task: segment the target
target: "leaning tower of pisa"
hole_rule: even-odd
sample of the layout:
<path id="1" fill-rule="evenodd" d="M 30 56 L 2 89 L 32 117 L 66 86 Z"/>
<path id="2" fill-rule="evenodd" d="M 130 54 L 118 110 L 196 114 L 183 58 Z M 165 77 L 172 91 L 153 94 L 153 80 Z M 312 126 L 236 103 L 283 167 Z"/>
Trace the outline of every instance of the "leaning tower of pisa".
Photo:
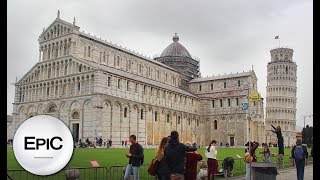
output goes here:
<path id="1" fill-rule="evenodd" d="M 292 60 L 293 54 L 293 49 L 285 48 L 278 48 L 270 50 L 271 56 L 271 60 L 267 66 L 267 82 L 266 93 L 267 91 L 266 100 L 266 122 L 265 127 L 266 139 L 266 143 L 270 143 L 272 144 L 277 143 L 277 139 L 275 134 L 270 130 L 272 129 L 271 125 L 275 126 L 280 125 L 281 128 L 285 146 L 291 145 L 295 143 L 296 110 L 296 97 L 297 67 L 296 63 Z"/>

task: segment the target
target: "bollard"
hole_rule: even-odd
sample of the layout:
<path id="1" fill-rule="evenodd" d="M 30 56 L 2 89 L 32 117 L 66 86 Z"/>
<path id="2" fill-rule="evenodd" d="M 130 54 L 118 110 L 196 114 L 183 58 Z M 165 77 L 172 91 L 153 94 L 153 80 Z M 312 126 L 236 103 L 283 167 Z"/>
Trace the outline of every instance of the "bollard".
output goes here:
<path id="1" fill-rule="evenodd" d="M 65 171 L 66 180 L 79 180 L 80 178 L 80 170 L 78 169 L 69 169 Z"/>

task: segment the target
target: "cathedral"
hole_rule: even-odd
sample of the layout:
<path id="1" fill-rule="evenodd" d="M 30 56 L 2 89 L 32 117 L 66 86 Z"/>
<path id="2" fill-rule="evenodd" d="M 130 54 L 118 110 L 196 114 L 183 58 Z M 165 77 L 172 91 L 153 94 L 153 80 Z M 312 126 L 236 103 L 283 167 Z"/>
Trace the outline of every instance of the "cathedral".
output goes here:
<path id="1" fill-rule="evenodd" d="M 173 37 L 173 41 L 159 56 L 152 59 L 144 56 L 134 51 L 111 43 L 95 36 L 80 31 L 80 27 L 76 25 L 75 19 L 72 23 L 62 20 L 58 11 L 57 18 L 39 35 L 39 60 L 24 76 L 15 82 L 15 96 L 13 104 L 12 125 L 16 130 L 22 122 L 30 117 L 41 114 L 45 114 L 57 117 L 69 127 L 75 142 L 88 138 L 92 141 L 96 136 L 100 136 L 104 139 L 111 139 L 116 146 L 132 134 L 136 135 L 139 142 L 147 147 L 159 144 L 162 138 L 169 135 L 172 130 L 178 130 L 181 142 L 196 142 L 200 145 L 206 145 L 213 139 L 224 145 L 227 143 L 231 146 L 243 146 L 248 140 L 261 142 L 265 142 L 264 115 L 263 98 L 251 99 L 252 94 L 259 94 L 257 87 L 257 78 L 253 70 L 243 72 L 205 77 L 201 77 L 199 59 L 193 57 L 180 42 L 177 33 Z"/>

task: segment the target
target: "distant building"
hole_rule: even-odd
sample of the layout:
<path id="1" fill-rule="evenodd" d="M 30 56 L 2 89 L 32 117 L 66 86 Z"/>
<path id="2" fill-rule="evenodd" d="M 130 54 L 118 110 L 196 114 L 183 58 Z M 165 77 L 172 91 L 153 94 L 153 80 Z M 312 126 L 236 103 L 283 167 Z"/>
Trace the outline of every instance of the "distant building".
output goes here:
<path id="1" fill-rule="evenodd" d="M 209 77 L 200 77 L 199 60 L 191 56 L 185 47 L 179 43 L 179 36 L 174 35 L 173 42 L 162 52 L 161 56 L 154 59 L 150 59 L 131 50 L 110 43 L 94 36 L 81 32 L 79 27 L 72 23 L 61 20 L 58 12 L 57 18 L 39 35 L 39 60 L 15 85 L 15 97 L 13 105 L 13 116 L 15 129 L 27 118 L 40 114 L 48 114 L 59 118 L 71 129 L 75 142 L 79 139 L 93 138 L 99 135 L 104 139 L 110 138 L 115 145 L 128 138 L 130 134 L 136 134 L 139 142 L 146 145 L 155 145 L 160 143 L 162 137 L 169 135 L 171 130 L 177 130 L 180 134 L 180 139 L 183 143 L 187 141 L 196 142 L 200 145 L 206 145 L 213 139 L 224 144 L 228 141 L 229 145 L 242 146 L 249 140 L 263 142 L 264 138 L 264 125 L 263 98 L 256 101 L 249 101 L 249 95 L 258 92 L 257 85 L 257 78 L 254 71 L 243 72 Z"/>
<path id="2" fill-rule="evenodd" d="M 13 120 L 12 115 L 7 115 L 7 139 L 12 138 L 13 138 L 14 133 L 15 129 L 13 125 Z"/>

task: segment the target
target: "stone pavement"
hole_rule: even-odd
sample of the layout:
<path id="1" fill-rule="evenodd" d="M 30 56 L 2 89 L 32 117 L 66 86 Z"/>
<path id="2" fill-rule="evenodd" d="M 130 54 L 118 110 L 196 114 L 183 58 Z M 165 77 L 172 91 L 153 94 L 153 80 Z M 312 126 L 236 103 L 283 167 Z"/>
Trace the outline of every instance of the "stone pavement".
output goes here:
<path id="1" fill-rule="evenodd" d="M 277 180 L 296 180 L 297 178 L 296 169 L 294 168 L 289 168 L 291 169 L 278 170 L 278 174 L 279 173 L 276 177 Z M 313 166 L 312 164 L 305 167 L 304 177 L 304 180 L 312 180 L 313 178 Z M 234 180 L 244 180 L 245 178 L 245 176 L 239 176 L 237 177 L 229 178 L 227 179 Z"/>

